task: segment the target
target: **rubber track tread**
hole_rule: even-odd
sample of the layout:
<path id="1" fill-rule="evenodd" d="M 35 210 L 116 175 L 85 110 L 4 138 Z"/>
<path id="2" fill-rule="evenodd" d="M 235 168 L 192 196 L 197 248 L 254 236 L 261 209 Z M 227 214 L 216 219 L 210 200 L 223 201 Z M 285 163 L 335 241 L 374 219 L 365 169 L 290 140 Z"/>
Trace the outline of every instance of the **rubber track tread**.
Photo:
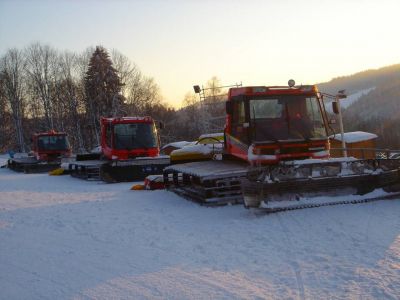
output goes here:
<path id="1" fill-rule="evenodd" d="M 258 212 L 273 213 L 288 211 L 304 209 L 309 208 L 315 208 L 327 206 L 343 205 L 348 204 L 357 204 L 373 202 L 382 200 L 386 200 L 393 199 L 399 197 L 400 197 L 400 192 L 396 192 L 388 195 L 380 196 L 372 198 L 361 199 L 357 200 L 341 200 L 336 202 L 324 203 L 308 204 L 304 205 L 287 207 L 277 208 L 255 208 Z"/>

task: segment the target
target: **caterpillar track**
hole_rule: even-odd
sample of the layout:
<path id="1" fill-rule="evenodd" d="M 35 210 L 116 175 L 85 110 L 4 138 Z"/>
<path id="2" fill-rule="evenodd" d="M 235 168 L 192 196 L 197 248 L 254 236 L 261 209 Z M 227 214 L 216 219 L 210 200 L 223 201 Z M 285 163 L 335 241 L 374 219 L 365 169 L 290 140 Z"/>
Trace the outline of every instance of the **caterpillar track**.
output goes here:
<path id="1" fill-rule="evenodd" d="M 269 213 L 289 210 L 309 208 L 332 205 L 360 203 L 392 198 L 400 195 L 400 160 L 378 159 L 365 160 L 349 159 L 331 159 L 329 160 L 316 160 L 296 161 L 284 163 L 274 166 L 251 168 L 246 164 L 236 161 L 219 161 L 195 162 L 177 165 L 172 165 L 164 169 L 164 182 L 167 188 L 185 198 L 206 206 L 216 206 L 230 204 L 244 204 L 246 208 L 254 208 Z"/>
<path id="2" fill-rule="evenodd" d="M 299 205 L 298 206 L 294 205 L 289 207 L 283 207 L 272 209 L 264 208 L 260 207 L 256 209 L 256 213 L 264 213 L 269 214 L 273 213 L 304 209 L 309 208 L 315 208 L 327 206 L 332 206 L 350 204 L 358 204 L 367 203 L 384 200 L 389 200 L 393 199 L 400 198 L 400 192 L 393 193 L 379 196 L 371 196 L 371 198 L 356 199 L 348 200 L 338 200 L 334 202 L 324 203 L 313 204 Z"/>

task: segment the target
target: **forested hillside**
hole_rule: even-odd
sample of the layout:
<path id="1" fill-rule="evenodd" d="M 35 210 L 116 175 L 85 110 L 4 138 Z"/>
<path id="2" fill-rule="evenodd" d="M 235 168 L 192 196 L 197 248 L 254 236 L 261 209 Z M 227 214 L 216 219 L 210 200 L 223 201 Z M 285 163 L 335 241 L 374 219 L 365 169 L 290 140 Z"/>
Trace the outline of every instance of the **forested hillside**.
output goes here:
<path id="1" fill-rule="evenodd" d="M 398 64 L 374 70 L 370 70 L 354 74 L 354 75 L 336 78 L 326 83 L 318 84 L 320 90 L 335 94 L 338 90 L 345 89 L 347 94 L 351 95 L 363 90 L 371 89 L 367 94 L 363 95 L 356 101 L 343 110 L 345 131 L 352 131 L 360 130 L 374 133 L 378 135 L 378 146 L 388 148 L 393 148 L 400 149 L 400 64 Z"/>
<path id="2" fill-rule="evenodd" d="M 328 82 L 317 84 L 320 90 L 333 94 L 340 90 L 345 89 L 348 94 L 352 94 L 358 91 L 368 89 L 372 87 L 380 86 L 380 85 L 400 78 L 400 64 L 384 67 L 378 69 L 362 71 L 351 75 L 334 78 Z"/>
<path id="3" fill-rule="evenodd" d="M 182 140 L 194 140 L 202 133 L 221 132 L 224 126 L 225 102 L 227 89 L 218 88 L 223 85 L 217 77 L 212 77 L 204 86 L 206 92 L 200 97 L 192 91 L 187 93 L 183 101 L 183 107 L 177 110 L 168 106 L 164 101 L 159 87 L 153 78 L 145 76 L 134 63 L 116 50 L 109 52 L 103 47 L 89 48 L 82 53 L 73 53 L 66 51 L 60 51 L 36 42 L 23 49 L 10 49 L 0 57 L 0 153 L 8 150 L 21 151 L 28 151 L 30 147 L 29 139 L 33 133 L 53 129 L 66 132 L 69 136 L 74 151 L 89 150 L 98 144 L 99 127 L 98 123 L 101 116 L 140 116 L 149 115 L 158 121 L 163 121 L 166 126 L 161 135 L 163 143 Z M 351 75 L 335 78 L 328 82 L 318 84 L 320 90 L 332 94 L 344 89 L 349 98 L 343 102 L 344 122 L 346 131 L 362 130 L 378 134 L 380 147 L 400 148 L 400 64 L 373 70 L 368 70 Z"/>

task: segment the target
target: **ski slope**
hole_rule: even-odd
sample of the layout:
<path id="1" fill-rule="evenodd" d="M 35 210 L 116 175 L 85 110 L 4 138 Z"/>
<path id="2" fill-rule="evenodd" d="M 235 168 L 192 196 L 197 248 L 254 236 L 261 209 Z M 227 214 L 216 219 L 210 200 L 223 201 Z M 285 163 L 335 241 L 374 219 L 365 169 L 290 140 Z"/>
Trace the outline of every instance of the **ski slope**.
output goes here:
<path id="1" fill-rule="evenodd" d="M 266 215 L 256 214 L 239 206 L 207 208 L 185 200 L 168 191 L 131 191 L 129 183 L 110 184 L 83 181 L 67 176 L 52 177 L 45 174 L 21 174 L 2 168 L 0 172 L 0 299 L 278 299 L 341 299 L 345 298 L 370 299 L 400 299 L 400 199 L 366 204 L 327 207 Z"/>

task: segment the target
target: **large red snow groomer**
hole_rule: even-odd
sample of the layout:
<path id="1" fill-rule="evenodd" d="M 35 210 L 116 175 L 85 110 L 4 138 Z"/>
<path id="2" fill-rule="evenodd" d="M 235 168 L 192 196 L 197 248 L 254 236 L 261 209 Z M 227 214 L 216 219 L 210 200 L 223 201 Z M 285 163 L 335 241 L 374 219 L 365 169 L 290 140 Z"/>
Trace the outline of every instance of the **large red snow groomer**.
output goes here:
<path id="1" fill-rule="evenodd" d="M 8 167 L 16 171 L 21 171 L 27 173 L 47 172 L 56 169 L 60 167 L 62 158 L 71 156 L 71 150 L 66 133 L 51 130 L 47 132 L 36 133 L 32 137 L 32 151 L 26 156 L 20 156 L 16 155 L 8 160 Z"/>
<path id="2" fill-rule="evenodd" d="M 97 153 L 83 154 L 77 155 L 76 161 L 69 164 L 69 171 L 72 176 L 95 180 L 100 179 L 107 182 L 118 182 L 139 180 L 144 179 L 147 175 L 160 174 L 165 166 L 169 165 L 169 156 L 159 156 L 160 142 L 155 122 L 151 117 L 122 117 L 118 118 L 101 118 L 101 150 Z"/>
<path id="3" fill-rule="evenodd" d="M 302 86 L 297 88 L 291 87 L 247 87 L 230 89 L 228 95 L 225 134 L 225 153 L 249 162 L 253 165 L 277 164 L 281 161 L 310 158 L 329 158 L 329 143 L 327 131 L 327 123 L 322 98 L 317 96 L 318 92 L 316 86 Z"/>
<path id="4" fill-rule="evenodd" d="M 208 205 L 244 202 L 247 207 L 261 207 L 269 211 L 275 211 L 340 203 L 362 201 L 366 199 L 362 197 L 357 200 L 353 198 L 345 200 L 326 196 L 323 201 L 310 200 L 315 195 L 324 195 L 337 191 L 363 195 L 375 189 L 397 185 L 399 181 L 399 160 L 363 160 L 351 158 L 341 158 L 329 159 L 328 121 L 323 96 L 314 85 L 295 86 L 294 81 L 290 81 L 288 86 L 254 86 L 233 88 L 229 89 L 226 105 L 226 120 L 224 132 L 225 143 L 222 161 L 195 162 L 167 167 L 164 172 L 164 181 L 167 187 L 184 196 Z"/>

